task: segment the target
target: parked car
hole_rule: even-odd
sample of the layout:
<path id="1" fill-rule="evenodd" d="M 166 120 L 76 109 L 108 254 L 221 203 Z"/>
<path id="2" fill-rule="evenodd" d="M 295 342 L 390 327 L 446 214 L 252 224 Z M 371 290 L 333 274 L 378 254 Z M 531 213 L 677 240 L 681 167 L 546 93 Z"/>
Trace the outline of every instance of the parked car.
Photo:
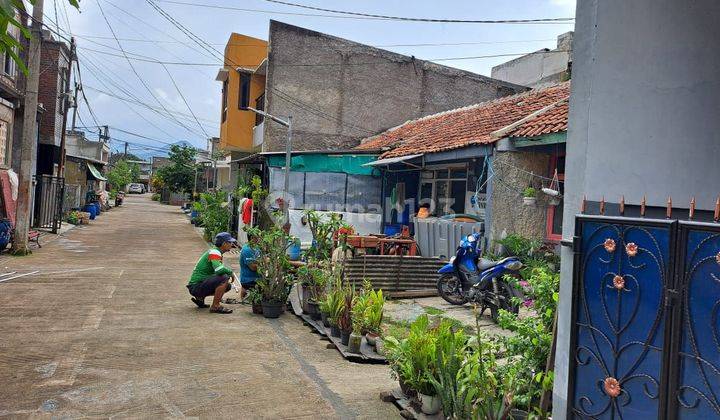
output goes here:
<path id="1" fill-rule="evenodd" d="M 134 193 L 141 194 L 145 193 L 145 188 L 143 184 L 138 183 L 129 184 L 128 193 Z"/>

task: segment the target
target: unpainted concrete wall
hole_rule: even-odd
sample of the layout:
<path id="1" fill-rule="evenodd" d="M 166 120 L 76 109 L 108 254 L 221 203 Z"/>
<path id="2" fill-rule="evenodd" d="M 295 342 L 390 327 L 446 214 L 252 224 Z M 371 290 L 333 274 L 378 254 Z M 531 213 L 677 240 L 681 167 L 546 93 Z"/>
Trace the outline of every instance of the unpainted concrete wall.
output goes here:
<path id="1" fill-rule="evenodd" d="M 493 99 L 520 91 L 520 87 L 464 71 L 427 62 L 271 20 L 270 31 L 270 47 L 266 86 L 267 112 L 280 117 L 293 115 L 293 150 L 310 150 L 345 149 L 358 145 L 361 139 L 419 117 Z M 277 151 L 284 150 L 288 130 L 274 123 L 267 123 L 265 130 L 263 151 Z"/>
<path id="2" fill-rule="evenodd" d="M 540 175 L 545 176 L 550 164 L 550 155 L 541 153 L 523 152 L 496 152 L 493 157 L 493 171 L 491 199 L 492 217 L 490 228 L 490 239 L 500 239 L 504 230 L 508 234 L 518 234 L 531 239 L 544 240 L 546 232 L 547 201 L 541 196 L 544 194 L 538 194 L 537 203 L 533 206 L 523 206 L 522 192 L 530 185 L 539 190 L 540 186 L 537 182 L 537 178 L 531 180 L 532 176 L 517 169 Z"/>

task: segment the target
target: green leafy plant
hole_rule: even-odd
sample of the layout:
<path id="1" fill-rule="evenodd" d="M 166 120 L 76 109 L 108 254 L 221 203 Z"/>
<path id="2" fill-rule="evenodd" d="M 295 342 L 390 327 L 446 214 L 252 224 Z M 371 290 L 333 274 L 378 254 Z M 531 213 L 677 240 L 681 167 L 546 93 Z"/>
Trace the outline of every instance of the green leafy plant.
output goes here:
<path id="1" fill-rule="evenodd" d="M 188 193 L 193 191 L 195 187 L 195 174 L 198 168 L 195 162 L 195 157 L 197 153 L 195 148 L 182 145 L 171 145 L 168 158 L 172 163 L 159 169 L 156 176 L 163 186 L 169 188 L 172 192 L 181 193 Z"/>
<path id="2" fill-rule="evenodd" d="M 288 290 L 287 286 L 291 280 L 288 274 L 290 266 L 285 250 L 285 245 L 287 242 L 287 235 L 279 228 L 273 226 L 266 230 L 261 230 L 257 228 L 246 228 L 248 234 L 257 238 L 256 247 L 258 254 L 256 261 L 260 278 L 257 283 L 261 293 L 263 302 L 268 302 L 283 303 L 287 300 Z"/>
<path id="3" fill-rule="evenodd" d="M 541 396 L 542 392 L 552 386 L 552 372 L 546 364 L 552 347 L 553 337 L 553 329 L 559 296 L 559 274 L 542 267 L 536 267 L 526 281 L 517 285 L 525 290 L 525 305 L 532 308 L 536 316 L 519 317 L 515 314 L 505 311 L 500 311 L 499 322 L 500 326 L 513 332 L 512 336 L 503 338 L 503 345 L 509 354 L 516 355 L 522 362 L 522 367 L 517 368 L 516 376 L 517 388 L 516 403 L 521 406 L 528 407 Z M 512 369 L 510 364 L 505 370 Z"/>
<path id="4" fill-rule="evenodd" d="M 331 277 L 329 261 L 319 261 L 309 260 L 307 264 L 297 269 L 297 280 L 303 285 L 310 295 L 309 300 L 313 302 L 319 302 L 324 296 L 326 287 Z"/>
<path id="5" fill-rule="evenodd" d="M 436 367 L 435 356 L 436 333 L 430 327 L 428 315 L 421 315 L 411 324 L 409 333 L 406 338 L 399 340 L 394 337 L 385 337 L 385 350 L 388 361 L 395 376 L 412 389 L 425 395 L 435 395 L 435 390 L 430 379 L 434 376 Z"/>
<path id="6" fill-rule="evenodd" d="M 261 304 L 263 295 L 258 287 L 254 287 L 248 292 L 247 297 L 247 302 L 251 304 L 252 305 L 257 305 Z"/>
<path id="7" fill-rule="evenodd" d="M 81 216 L 79 211 L 75 210 L 73 210 L 67 215 L 66 220 L 69 223 L 76 225 L 80 224 Z"/>
<path id="8" fill-rule="evenodd" d="M 347 285 L 342 288 L 343 304 L 342 309 L 337 319 L 337 326 L 343 331 L 347 332 L 353 330 L 352 315 L 353 307 L 355 300 L 355 294 L 353 289 Z"/>
<path id="9" fill-rule="evenodd" d="M 151 199 L 154 201 L 160 201 L 161 197 L 162 196 L 158 193 L 154 193 L 153 195 L 152 193 Z"/>
<path id="10" fill-rule="evenodd" d="M 201 194 L 200 207 L 200 217 L 204 230 L 205 239 L 209 241 L 217 234 L 227 230 L 230 222 L 231 212 L 227 199 L 227 193 L 223 191 L 217 191 Z"/>
<path id="11" fill-rule="evenodd" d="M 535 188 L 531 187 L 527 187 L 523 192 L 523 197 L 530 198 L 535 198 L 537 194 L 537 190 Z"/>
<path id="12" fill-rule="evenodd" d="M 319 260 L 326 260 L 330 258 L 333 248 L 333 243 L 332 236 L 343 224 L 339 214 L 336 213 L 324 214 L 319 213 L 313 210 L 306 210 L 303 216 L 312 234 L 314 242 L 313 246 L 307 251 L 308 258 L 313 258 Z"/>

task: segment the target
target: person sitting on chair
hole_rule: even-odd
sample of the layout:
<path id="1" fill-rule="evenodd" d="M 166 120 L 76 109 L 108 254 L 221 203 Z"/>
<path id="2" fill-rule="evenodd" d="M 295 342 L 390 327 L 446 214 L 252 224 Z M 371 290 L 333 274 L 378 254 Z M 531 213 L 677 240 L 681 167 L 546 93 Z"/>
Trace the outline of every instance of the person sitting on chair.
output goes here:
<path id="1" fill-rule="evenodd" d="M 192 274 L 187 287 L 192 296 L 191 301 L 201 308 L 206 308 L 209 306 L 203 302 L 207 296 L 213 296 L 213 301 L 210 307 L 209 311 L 213 313 L 227 314 L 233 311 L 220 305 L 221 299 L 224 294 L 229 291 L 231 287 L 230 282 L 234 272 L 229 268 L 224 266 L 222 260 L 222 254 L 230 250 L 237 242 L 230 233 L 222 232 L 216 235 L 214 239 L 214 247 L 202 254 L 195 267 Z"/>

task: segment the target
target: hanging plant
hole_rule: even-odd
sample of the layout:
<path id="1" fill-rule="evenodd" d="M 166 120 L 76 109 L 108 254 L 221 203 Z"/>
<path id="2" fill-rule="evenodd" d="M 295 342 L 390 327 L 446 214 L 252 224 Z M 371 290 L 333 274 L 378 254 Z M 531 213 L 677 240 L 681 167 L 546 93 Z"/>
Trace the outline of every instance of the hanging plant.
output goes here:
<path id="1" fill-rule="evenodd" d="M 536 204 L 536 200 L 537 190 L 532 187 L 528 187 L 524 190 L 523 195 L 523 204 L 527 206 L 532 206 Z"/>

